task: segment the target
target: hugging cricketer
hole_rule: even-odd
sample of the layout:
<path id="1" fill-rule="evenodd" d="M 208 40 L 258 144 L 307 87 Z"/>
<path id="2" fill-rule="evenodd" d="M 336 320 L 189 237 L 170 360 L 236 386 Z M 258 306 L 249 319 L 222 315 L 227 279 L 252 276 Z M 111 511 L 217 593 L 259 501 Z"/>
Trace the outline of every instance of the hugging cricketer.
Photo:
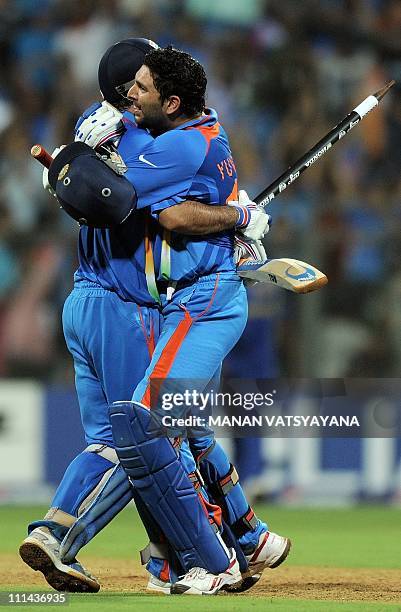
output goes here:
<path id="1" fill-rule="evenodd" d="M 214 110 L 205 108 L 206 76 L 203 67 L 188 54 L 170 47 L 161 48 L 147 39 L 132 38 L 117 43 L 108 49 L 99 63 L 99 85 L 104 99 L 86 110 L 76 124 L 74 142 L 53 152 L 50 168 L 43 173 L 44 187 L 56 197 L 64 210 L 79 222 L 79 267 L 63 312 L 64 336 L 74 361 L 76 386 L 87 447 L 69 465 L 44 518 L 31 523 L 19 553 L 32 569 L 41 571 L 49 584 L 60 591 L 97 592 L 101 584 L 76 558 L 80 550 L 133 499 L 149 537 L 149 545 L 140 553 L 149 575 L 148 590 L 171 594 L 216 594 L 219 590 L 244 591 L 256 584 L 265 568 L 275 568 L 285 560 L 292 544 L 288 538 L 273 533 L 255 514 L 245 498 L 236 470 L 210 430 L 199 430 L 194 438 L 158 436 L 150 413 L 159 403 L 161 388 L 184 393 L 189 379 L 201 393 L 210 383 L 219 381 L 222 362 L 243 333 L 247 317 L 247 293 L 235 265 L 246 257 L 258 262 L 267 259 L 260 239 L 269 231 L 270 217 L 238 189 L 236 169 L 226 134 Z"/>

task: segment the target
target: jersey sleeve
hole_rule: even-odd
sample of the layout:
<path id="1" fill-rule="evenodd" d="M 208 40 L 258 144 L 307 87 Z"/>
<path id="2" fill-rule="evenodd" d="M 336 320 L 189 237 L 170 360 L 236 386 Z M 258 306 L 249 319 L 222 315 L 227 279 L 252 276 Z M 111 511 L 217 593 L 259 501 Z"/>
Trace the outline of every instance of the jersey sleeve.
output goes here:
<path id="1" fill-rule="evenodd" d="M 130 158 L 127 164 L 128 170 L 124 176 L 134 185 L 137 195 L 137 209 L 149 207 L 155 216 L 161 211 L 185 200 L 194 178 L 204 160 L 207 150 L 207 144 L 201 134 L 196 130 L 171 130 L 156 138 L 145 146 L 138 155 Z"/>
<path id="2" fill-rule="evenodd" d="M 154 139 L 146 130 L 138 128 L 136 124 L 125 116 L 124 115 L 123 120 L 126 130 L 123 134 L 118 145 L 118 151 L 127 165 L 128 166 L 138 158 L 142 151 L 148 144 L 152 143 Z"/>

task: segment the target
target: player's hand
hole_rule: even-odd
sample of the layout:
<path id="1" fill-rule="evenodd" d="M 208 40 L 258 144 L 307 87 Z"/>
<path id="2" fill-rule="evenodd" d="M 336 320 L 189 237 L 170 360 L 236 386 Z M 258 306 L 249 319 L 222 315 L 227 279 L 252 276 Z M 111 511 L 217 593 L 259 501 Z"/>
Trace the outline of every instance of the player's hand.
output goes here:
<path id="1" fill-rule="evenodd" d="M 234 237 L 234 261 L 236 265 L 250 261 L 261 262 L 267 260 L 266 252 L 261 240 L 252 240 L 238 233 Z"/>
<path id="2" fill-rule="evenodd" d="M 228 205 L 233 206 L 238 210 L 238 219 L 236 225 L 236 230 L 240 231 L 244 236 L 252 240 L 259 240 L 269 231 L 271 223 L 271 217 L 260 207 L 254 202 L 250 200 L 248 195 L 245 190 L 240 190 L 239 193 L 238 201 L 229 201 Z"/>
<path id="3" fill-rule="evenodd" d="M 56 198 L 57 197 L 55 192 L 49 183 L 48 176 L 48 168 L 44 167 L 43 169 L 42 176 L 42 180 L 43 188 L 51 195 Z M 56 147 L 50 156 L 54 159 L 58 154 L 66 145 L 61 145 L 60 147 Z"/>
<path id="4" fill-rule="evenodd" d="M 267 255 L 261 240 L 254 240 L 247 238 L 241 234 L 237 233 L 234 237 L 234 261 L 237 266 L 251 262 L 256 262 L 258 263 L 267 261 Z M 246 287 L 251 287 L 258 283 L 259 281 L 243 278 L 243 281 Z"/>
<path id="5" fill-rule="evenodd" d="M 123 114 L 105 100 L 101 103 L 97 102 L 90 106 L 77 121 L 74 131 L 75 135 L 75 141 L 79 141 L 88 145 L 93 149 L 105 143 L 111 139 L 121 135 L 125 130 L 124 126 L 121 120 Z"/>

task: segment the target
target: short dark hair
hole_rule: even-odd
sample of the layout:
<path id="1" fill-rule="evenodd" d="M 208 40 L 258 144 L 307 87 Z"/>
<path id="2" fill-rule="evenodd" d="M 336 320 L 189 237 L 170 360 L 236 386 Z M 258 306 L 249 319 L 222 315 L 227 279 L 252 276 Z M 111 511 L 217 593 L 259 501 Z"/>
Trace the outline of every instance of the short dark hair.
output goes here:
<path id="1" fill-rule="evenodd" d="M 187 53 L 169 46 L 165 48 L 160 48 L 150 52 L 145 56 L 144 65 L 148 67 L 152 75 L 155 87 L 159 93 L 162 103 L 172 95 L 178 95 L 181 101 L 181 109 L 182 113 L 189 117 L 203 112 L 205 107 L 205 99 L 207 80 L 206 74 L 202 65 L 190 55 Z"/>

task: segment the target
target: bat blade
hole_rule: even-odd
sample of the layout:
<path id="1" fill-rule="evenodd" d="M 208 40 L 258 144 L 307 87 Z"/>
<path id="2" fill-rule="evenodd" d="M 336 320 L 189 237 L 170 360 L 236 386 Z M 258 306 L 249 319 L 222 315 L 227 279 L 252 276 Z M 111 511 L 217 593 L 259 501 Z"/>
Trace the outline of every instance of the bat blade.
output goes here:
<path id="1" fill-rule="evenodd" d="M 241 264 L 237 267 L 237 271 L 240 277 L 261 282 L 268 282 L 296 293 L 308 293 L 319 289 L 327 284 L 328 280 L 326 275 L 313 266 L 305 262 L 290 258 L 278 258 L 264 261 L 266 262 L 250 262 Z"/>

